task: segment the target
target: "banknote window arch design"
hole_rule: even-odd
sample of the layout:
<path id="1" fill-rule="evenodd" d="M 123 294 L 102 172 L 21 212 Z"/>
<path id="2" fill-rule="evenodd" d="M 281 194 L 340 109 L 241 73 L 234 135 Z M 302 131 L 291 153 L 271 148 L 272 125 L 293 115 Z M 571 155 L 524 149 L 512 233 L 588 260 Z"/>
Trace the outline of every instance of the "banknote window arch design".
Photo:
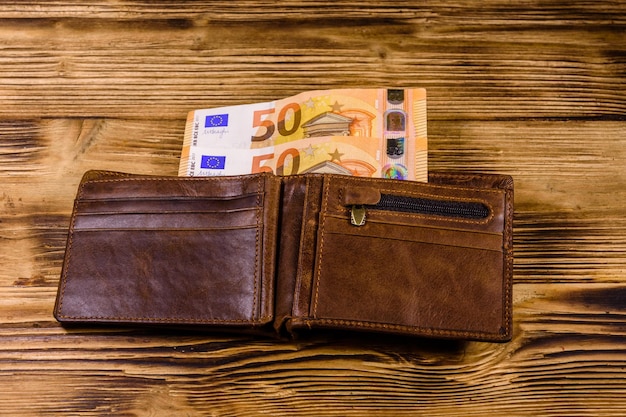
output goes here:
<path id="1" fill-rule="evenodd" d="M 406 129 L 406 116 L 404 111 L 398 110 L 391 110 L 385 113 L 385 130 L 387 131 L 400 132 L 404 132 Z"/>

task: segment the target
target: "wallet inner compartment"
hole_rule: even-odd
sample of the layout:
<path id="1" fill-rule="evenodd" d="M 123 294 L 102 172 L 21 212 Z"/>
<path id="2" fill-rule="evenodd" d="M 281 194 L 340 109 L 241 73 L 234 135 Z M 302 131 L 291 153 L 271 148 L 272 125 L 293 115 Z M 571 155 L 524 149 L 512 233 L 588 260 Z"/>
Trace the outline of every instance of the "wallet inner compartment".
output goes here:
<path id="1" fill-rule="evenodd" d="M 254 251 L 259 231 L 253 228 L 235 230 L 199 231 L 112 230 L 98 231 L 77 231 L 73 232 L 71 254 L 67 259 L 66 281 L 63 288 L 63 298 L 59 308 L 60 315 L 65 318 L 85 319 L 90 318 L 113 322 L 153 322 L 202 323 L 238 325 L 265 320 L 259 315 L 258 296 L 260 291 L 259 258 Z M 224 256 L 225 252 L 238 254 L 240 262 L 235 262 Z"/>
<path id="2" fill-rule="evenodd" d="M 494 340 L 507 338 L 507 292 L 502 278 L 507 268 L 505 254 L 507 244 L 503 232 L 505 191 L 500 189 L 478 189 L 474 187 L 432 185 L 411 185 L 403 183 L 373 182 L 367 187 L 376 187 L 376 192 L 353 189 L 362 186 L 353 179 L 333 178 L 325 183 L 324 201 L 320 215 L 309 316 L 300 321 L 301 325 L 331 328 L 358 328 L 392 332 L 426 334 L 442 337 L 459 337 Z M 380 200 L 363 204 L 365 221 L 355 225 L 352 205 L 359 198 Z"/>
<path id="3" fill-rule="evenodd" d="M 227 327 L 257 327 L 271 322 L 273 318 L 271 292 L 273 271 L 267 259 L 273 252 L 274 227 L 265 201 L 267 197 L 264 177 L 233 179 L 224 182 L 188 180 L 178 181 L 136 177 L 128 179 L 88 181 L 82 184 L 74 209 L 55 314 L 63 322 L 92 322 L 199 324 Z"/>

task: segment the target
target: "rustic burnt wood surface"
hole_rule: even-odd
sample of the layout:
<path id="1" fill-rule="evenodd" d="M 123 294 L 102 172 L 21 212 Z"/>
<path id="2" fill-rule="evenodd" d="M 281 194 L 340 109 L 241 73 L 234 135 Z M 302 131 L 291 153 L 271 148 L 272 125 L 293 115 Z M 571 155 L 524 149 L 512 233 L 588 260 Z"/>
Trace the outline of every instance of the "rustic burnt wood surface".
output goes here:
<path id="1" fill-rule="evenodd" d="M 360 416 L 626 416 L 626 3 L 619 1 L 389 1 L 358 1 L 217 1 L 213 2 L 93 1 L 0 2 L 0 415 L 169 416 Z M 270 100 L 316 88 L 385 87 L 427 87 L 430 169 L 507 173 L 515 178 L 514 338 L 505 344 L 343 335 L 327 335 L 293 342 L 185 332 L 114 328 L 63 329 L 52 316 L 72 204 L 79 178 L 87 169 L 106 169 L 138 173 L 176 174 L 187 111 L 193 109 Z"/>

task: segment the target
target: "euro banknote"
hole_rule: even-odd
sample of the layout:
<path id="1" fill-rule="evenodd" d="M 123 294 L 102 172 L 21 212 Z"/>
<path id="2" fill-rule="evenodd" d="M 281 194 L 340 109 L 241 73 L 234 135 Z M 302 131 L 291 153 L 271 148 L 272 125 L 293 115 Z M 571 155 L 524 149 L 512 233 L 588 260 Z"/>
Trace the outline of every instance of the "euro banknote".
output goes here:
<path id="1" fill-rule="evenodd" d="M 360 176 L 427 181 L 426 91 L 421 88 L 406 89 L 342 89 L 310 91 L 276 101 L 190 111 L 188 115 L 179 170 L 179 176 L 203 176 L 236 175 L 270 171 L 280 176 L 316 172 L 326 172 Z"/>

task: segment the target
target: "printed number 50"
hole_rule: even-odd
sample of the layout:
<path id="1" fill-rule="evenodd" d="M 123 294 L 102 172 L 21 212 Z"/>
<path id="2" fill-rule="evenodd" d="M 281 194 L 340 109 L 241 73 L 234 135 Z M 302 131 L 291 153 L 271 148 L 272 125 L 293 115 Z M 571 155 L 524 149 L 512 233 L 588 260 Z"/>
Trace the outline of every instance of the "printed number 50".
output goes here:
<path id="1" fill-rule="evenodd" d="M 287 136 L 293 134 L 300 127 L 301 119 L 301 109 L 298 103 L 288 103 L 279 111 L 277 125 L 280 136 Z M 276 130 L 276 126 L 271 119 L 262 119 L 263 116 L 269 115 L 275 112 L 275 108 L 259 110 L 253 112 L 253 128 L 265 127 L 265 132 L 261 134 L 251 136 L 251 141 L 255 142 L 270 139 Z M 288 110 L 293 112 L 291 128 L 287 128 L 285 120 Z"/>
<path id="2" fill-rule="evenodd" d="M 276 175 L 294 175 L 298 173 L 300 161 L 300 155 L 298 150 L 294 148 L 289 148 L 281 153 L 276 162 Z M 274 159 L 275 153 L 269 153 L 271 154 L 266 154 L 254 156 L 252 162 L 251 173 L 269 172 L 273 172 L 272 168 L 268 166 L 261 166 L 262 161 Z M 284 171 L 285 160 L 290 156 L 292 159 L 292 166 L 291 173 L 287 174 Z"/>

